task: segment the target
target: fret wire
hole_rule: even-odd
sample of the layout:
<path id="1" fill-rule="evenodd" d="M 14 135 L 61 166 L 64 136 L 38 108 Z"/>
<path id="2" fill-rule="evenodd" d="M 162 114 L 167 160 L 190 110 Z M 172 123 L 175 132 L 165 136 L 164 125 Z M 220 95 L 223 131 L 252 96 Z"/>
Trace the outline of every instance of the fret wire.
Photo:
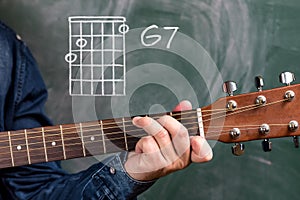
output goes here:
<path id="1" fill-rule="evenodd" d="M 125 146 L 126 151 L 128 151 L 128 146 L 126 134 L 125 121 L 124 117 L 123 119 L 122 117 L 123 127 L 124 131 L 123 129 L 124 134 Z"/>
<path id="2" fill-rule="evenodd" d="M 26 146 L 27 151 L 28 163 L 31 164 L 31 162 L 29 148 L 27 135 L 27 131 L 28 130 L 24 129 L 25 138 Z"/>
<path id="3" fill-rule="evenodd" d="M 100 122 L 102 135 L 103 147 L 104 153 L 106 153 L 106 145 L 104 139 L 105 139 L 104 136 L 103 123 L 101 119 Z"/>
<path id="4" fill-rule="evenodd" d="M 42 127 L 42 133 L 43 141 L 44 149 L 45 159 L 47 163 L 48 161 L 47 151 L 45 139 L 44 127 Z"/>
<path id="5" fill-rule="evenodd" d="M 63 154 L 65 161 L 66 159 L 66 154 L 64 140 L 63 133 L 63 129 L 61 124 L 60 127 L 60 133 L 62 141 Z"/>
<path id="6" fill-rule="evenodd" d="M 11 140 L 11 135 L 10 131 L 6 132 L 8 133 L 9 141 L 10 150 L 11 158 L 12 166 L 14 167 L 15 166 L 14 161 L 13 152 Z"/>
<path id="7" fill-rule="evenodd" d="M 80 127 L 80 132 L 82 143 L 82 148 L 84 157 L 86 157 L 86 153 L 85 148 L 83 134 L 82 123 L 79 123 Z"/>

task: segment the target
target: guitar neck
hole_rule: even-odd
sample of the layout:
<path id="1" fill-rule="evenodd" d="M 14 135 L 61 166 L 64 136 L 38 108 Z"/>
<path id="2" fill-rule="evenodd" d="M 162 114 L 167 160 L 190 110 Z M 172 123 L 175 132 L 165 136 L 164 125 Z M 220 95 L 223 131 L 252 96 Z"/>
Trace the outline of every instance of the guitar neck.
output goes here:
<path id="1" fill-rule="evenodd" d="M 131 118 L 127 117 L 126 118 L 110 119 L 89 122 L 70 124 L 43 127 L 37 128 L 3 132 L 0 133 L 0 168 L 12 167 L 37 163 L 70 159 L 117 152 L 134 150 L 135 145 L 140 138 L 147 134 L 132 124 Z M 196 110 L 190 110 L 192 111 L 187 111 L 150 115 L 150 117 L 157 118 L 166 114 L 172 116 L 185 125 L 190 134 L 199 134 L 198 117 Z"/>
<path id="2" fill-rule="evenodd" d="M 296 144 L 298 140 L 296 137 L 300 135 L 299 123 L 300 121 L 300 113 L 296 112 L 300 105 L 299 97 L 300 95 L 300 84 L 274 89 L 221 98 L 212 104 L 201 109 L 169 113 L 149 115 L 156 119 L 164 115 L 170 115 L 182 123 L 187 129 L 190 135 L 200 135 L 209 140 L 215 140 L 227 143 L 235 143 L 256 140 L 268 140 L 269 138 L 290 137 L 294 137 Z M 133 126 L 131 118 L 125 118 L 111 119 L 80 123 L 60 125 L 29 129 L 14 131 L 0 132 L 0 168 L 12 167 L 36 163 L 54 161 L 124 151 L 129 151 L 134 149 L 137 142 L 140 138 L 147 134 L 135 126 Z"/>

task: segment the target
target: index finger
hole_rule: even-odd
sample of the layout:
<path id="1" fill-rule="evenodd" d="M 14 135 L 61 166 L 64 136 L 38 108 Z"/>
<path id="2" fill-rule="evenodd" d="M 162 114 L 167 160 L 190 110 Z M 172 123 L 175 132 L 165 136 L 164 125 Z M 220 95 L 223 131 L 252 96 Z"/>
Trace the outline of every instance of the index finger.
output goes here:
<path id="1" fill-rule="evenodd" d="M 173 145 L 178 156 L 180 156 L 184 154 L 190 147 L 190 143 L 188 131 L 183 125 L 174 118 L 170 116 L 165 115 L 157 120 L 169 133 L 171 137 L 171 142 L 172 140 Z"/>

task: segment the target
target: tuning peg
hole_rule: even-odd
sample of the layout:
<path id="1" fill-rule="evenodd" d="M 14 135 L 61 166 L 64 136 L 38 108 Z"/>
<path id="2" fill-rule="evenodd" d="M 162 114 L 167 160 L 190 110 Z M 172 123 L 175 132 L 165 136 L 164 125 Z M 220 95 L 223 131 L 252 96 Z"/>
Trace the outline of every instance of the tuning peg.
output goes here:
<path id="1" fill-rule="evenodd" d="M 290 83 L 292 83 L 295 79 L 294 73 L 288 72 L 284 72 L 280 74 L 279 79 L 281 83 L 288 85 L 290 85 Z"/>
<path id="2" fill-rule="evenodd" d="M 270 152 L 272 149 L 272 143 L 268 140 L 270 139 L 264 139 L 262 142 L 262 147 L 265 152 Z"/>
<path id="3" fill-rule="evenodd" d="M 245 148 L 244 144 L 238 143 L 237 143 L 233 146 L 232 147 L 232 151 L 233 155 L 239 156 L 243 154 L 245 150 Z"/>
<path id="4" fill-rule="evenodd" d="M 237 90 L 237 86 L 235 82 L 233 81 L 227 81 L 223 83 L 223 91 L 229 95 L 229 96 L 233 96 L 233 92 Z"/>
<path id="5" fill-rule="evenodd" d="M 263 77 L 261 76 L 256 76 L 255 78 L 255 82 L 256 88 L 259 90 L 257 91 L 262 91 L 262 89 L 264 85 Z"/>
<path id="6" fill-rule="evenodd" d="M 295 148 L 299 148 L 299 140 L 298 136 L 293 136 L 293 140 L 295 147 Z"/>

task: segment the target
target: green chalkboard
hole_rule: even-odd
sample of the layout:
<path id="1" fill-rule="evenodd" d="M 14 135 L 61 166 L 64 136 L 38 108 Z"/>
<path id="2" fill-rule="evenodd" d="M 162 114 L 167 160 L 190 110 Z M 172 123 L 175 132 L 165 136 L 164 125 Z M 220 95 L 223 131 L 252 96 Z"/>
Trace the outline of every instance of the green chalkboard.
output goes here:
<path id="1" fill-rule="evenodd" d="M 45 0 L 41 1 L 9 0 L 0 0 L 0 19 L 17 31 L 30 48 L 38 62 L 49 91 L 49 99 L 46 110 L 56 124 L 72 123 L 80 111 L 76 102 L 79 101 L 82 109 L 89 107 L 91 102 L 98 119 L 110 118 L 124 114 L 136 115 L 136 114 L 169 110 L 179 101 L 186 98 L 193 102 L 194 108 L 207 105 L 224 95 L 221 90 L 222 80 L 235 80 L 238 85 L 238 93 L 255 92 L 254 77 L 259 74 L 265 78 L 265 89 L 281 86 L 277 76 L 283 71 L 291 71 L 300 77 L 300 22 L 300 2 L 296 0 L 172 0 L 88 0 Z M 273 152 L 264 153 L 261 148 L 261 141 L 246 142 L 246 152 L 242 157 L 236 157 L 231 154 L 231 144 L 213 143 L 214 158 L 211 162 L 203 164 L 193 164 L 185 170 L 175 173 L 161 179 L 151 188 L 139 197 L 139 199 L 285 199 L 298 199 L 298 183 L 300 179 L 300 150 L 294 148 L 291 138 L 273 139 Z M 65 56 L 69 52 L 68 30 L 68 16 L 124 16 L 130 29 L 126 37 L 127 97 L 70 97 L 69 92 L 69 71 Z M 150 48 L 143 46 L 140 39 L 142 31 L 152 25 L 157 25 L 159 29 L 153 29 L 147 34 L 160 34 L 163 40 Z M 78 159 L 62 162 L 66 170 L 75 171 L 86 168 L 90 164 L 98 161 L 95 157 L 88 159 Z M 162 27 L 179 27 L 170 47 L 166 48 L 171 32 Z M 85 113 L 86 118 L 90 118 L 90 113 Z"/>

